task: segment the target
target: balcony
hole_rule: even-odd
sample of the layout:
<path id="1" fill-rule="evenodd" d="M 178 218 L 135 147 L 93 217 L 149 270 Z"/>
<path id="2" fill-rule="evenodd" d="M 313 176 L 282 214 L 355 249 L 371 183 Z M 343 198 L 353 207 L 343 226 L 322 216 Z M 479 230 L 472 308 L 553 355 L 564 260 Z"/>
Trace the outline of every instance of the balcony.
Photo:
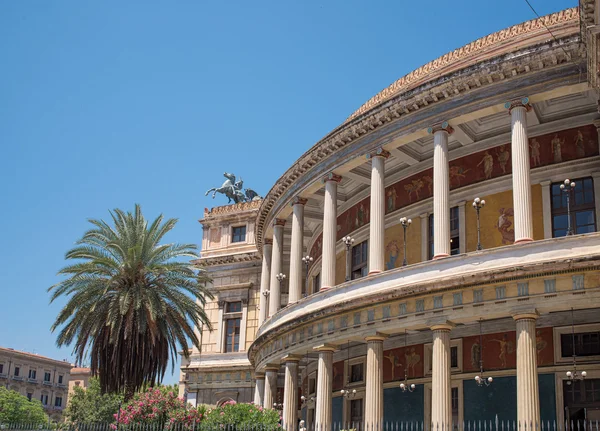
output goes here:
<path id="1" fill-rule="evenodd" d="M 12 379 L 16 381 L 24 381 L 24 377 L 20 376 L 13 376 Z"/>
<path id="2" fill-rule="evenodd" d="M 38 382 L 36 378 L 29 378 L 28 377 L 27 382 L 33 384 L 37 384 Z"/>
<path id="3" fill-rule="evenodd" d="M 5 373 L 0 373 L 0 379 L 7 379 L 8 377 L 9 376 Z"/>
<path id="4" fill-rule="evenodd" d="M 52 382 L 50 381 L 43 381 L 43 385 L 45 386 L 49 386 L 49 387 L 53 386 Z"/>
<path id="5" fill-rule="evenodd" d="M 59 388 L 66 389 L 67 385 L 62 383 L 59 383 L 55 385 Z"/>

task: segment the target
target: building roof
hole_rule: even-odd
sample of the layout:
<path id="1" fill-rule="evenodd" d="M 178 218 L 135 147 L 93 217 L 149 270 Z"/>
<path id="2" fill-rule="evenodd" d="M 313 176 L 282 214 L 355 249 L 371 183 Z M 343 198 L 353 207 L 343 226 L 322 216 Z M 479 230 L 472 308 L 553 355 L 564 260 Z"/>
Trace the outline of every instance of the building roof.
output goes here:
<path id="1" fill-rule="evenodd" d="M 0 355 L 4 354 L 30 358 L 30 359 L 35 360 L 41 360 L 46 361 L 53 362 L 59 365 L 71 368 L 72 364 L 65 360 L 59 360 L 33 353 L 22 351 L 17 350 L 10 348 L 0 347 Z"/>
<path id="2" fill-rule="evenodd" d="M 71 370 L 71 375 L 78 374 L 91 374 L 91 370 L 90 368 L 78 367 L 73 367 Z"/>

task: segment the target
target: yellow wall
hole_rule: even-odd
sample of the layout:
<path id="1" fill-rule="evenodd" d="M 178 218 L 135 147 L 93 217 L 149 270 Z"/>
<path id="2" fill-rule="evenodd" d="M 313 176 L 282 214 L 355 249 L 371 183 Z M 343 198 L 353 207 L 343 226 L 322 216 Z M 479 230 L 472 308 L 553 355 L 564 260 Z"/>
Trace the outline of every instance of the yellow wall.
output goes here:
<path id="1" fill-rule="evenodd" d="M 335 279 L 336 285 L 343 283 L 345 280 L 345 264 L 346 260 L 345 251 L 336 256 L 336 275 Z"/>
<path id="2" fill-rule="evenodd" d="M 403 228 L 399 223 L 386 229 L 385 234 L 385 269 L 391 269 L 401 267 L 403 259 Z M 413 264 L 421 261 L 421 220 L 420 217 L 412 220 L 412 224 L 407 228 L 407 258 L 408 264 Z M 393 254 L 397 254 L 395 261 L 391 258 Z M 387 268 L 393 263 L 393 268 Z"/>
<path id="3" fill-rule="evenodd" d="M 486 201 L 485 207 L 480 211 L 481 234 L 481 241 L 483 249 L 493 248 L 505 245 L 511 245 L 514 241 L 514 223 L 512 190 L 503 192 L 488 196 L 479 196 Z M 533 232 L 535 240 L 541 240 L 544 236 L 542 196 L 541 185 L 532 185 Z M 476 212 L 467 202 L 466 215 L 466 224 L 467 252 L 475 251 L 477 243 Z"/>

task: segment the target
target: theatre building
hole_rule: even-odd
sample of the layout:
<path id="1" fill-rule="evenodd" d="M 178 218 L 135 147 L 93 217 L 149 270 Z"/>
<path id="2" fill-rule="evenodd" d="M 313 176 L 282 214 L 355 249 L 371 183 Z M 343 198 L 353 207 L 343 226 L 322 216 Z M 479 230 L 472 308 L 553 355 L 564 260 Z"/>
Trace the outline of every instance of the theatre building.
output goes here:
<path id="1" fill-rule="evenodd" d="M 598 90 L 599 6 L 592 0 L 582 0 L 579 6 L 499 31 L 440 57 L 401 78 L 368 101 L 342 123 L 290 165 L 262 200 L 206 209 L 203 220 L 202 256 L 197 262 L 214 278 L 210 288 L 216 297 L 206 305 L 214 330 L 202 332 L 202 348 L 181 364 L 181 391 L 194 403 L 252 402 L 281 410 L 284 428 L 294 430 L 302 418 L 309 429 L 376 427 L 402 423 L 431 424 L 440 428 L 473 421 L 496 421 L 526 424 L 580 423 L 600 418 L 600 177 Z"/>

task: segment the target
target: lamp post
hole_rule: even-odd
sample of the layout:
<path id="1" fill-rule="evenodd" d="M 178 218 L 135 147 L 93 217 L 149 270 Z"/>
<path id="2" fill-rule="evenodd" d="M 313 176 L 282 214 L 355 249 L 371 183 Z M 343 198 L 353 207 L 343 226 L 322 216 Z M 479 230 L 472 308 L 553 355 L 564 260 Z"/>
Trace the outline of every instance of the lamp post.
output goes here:
<path id="1" fill-rule="evenodd" d="M 405 372 L 404 381 L 399 385 L 400 389 L 404 392 L 412 392 L 416 389 L 416 385 L 414 383 L 410 384 L 409 385 L 408 378 L 408 364 L 406 364 L 405 368 Z M 407 338 L 407 333 L 405 330 L 404 335 L 404 349 L 406 350 L 407 343 L 406 336 Z"/>
<path id="2" fill-rule="evenodd" d="M 304 263 L 305 267 L 305 292 L 304 297 L 306 297 L 308 293 L 309 269 L 310 264 L 312 263 L 314 259 L 311 256 L 307 255 L 302 258 L 302 262 Z"/>
<path id="3" fill-rule="evenodd" d="M 356 389 L 349 389 L 348 387 L 350 383 L 350 370 L 351 368 L 349 364 L 350 357 L 349 346 L 350 341 L 348 341 L 347 348 L 347 358 L 348 370 L 349 370 L 346 382 L 346 388 L 342 389 L 340 392 L 344 397 L 349 398 L 353 398 L 356 394 L 357 393 Z"/>
<path id="4" fill-rule="evenodd" d="M 490 376 L 486 378 L 484 377 L 483 362 L 483 351 L 482 328 L 482 321 L 480 318 L 479 323 L 479 327 L 480 331 L 479 338 L 479 356 L 480 374 L 474 377 L 475 381 L 479 387 L 491 385 L 493 381 L 493 377 Z"/>
<path id="5" fill-rule="evenodd" d="M 277 280 L 279 281 L 280 287 L 280 295 L 283 290 L 283 285 L 285 278 L 286 280 L 286 275 L 282 273 L 278 273 L 276 276 Z"/>
<path id="6" fill-rule="evenodd" d="M 407 228 L 412 224 L 412 220 L 410 218 L 402 217 L 399 221 L 403 228 L 403 266 L 407 266 L 407 251 L 406 236 Z"/>
<path id="7" fill-rule="evenodd" d="M 566 235 L 569 236 L 574 234 L 571 224 L 570 207 L 570 199 L 571 193 L 575 187 L 576 183 L 569 180 L 570 179 L 565 179 L 563 183 L 560 186 L 560 190 L 566 193 L 567 205 L 567 210 L 568 224 L 567 231 Z"/>
<path id="8" fill-rule="evenodd" d="M 473 206 L 476 211 L 477 219 L 477 246 L 476 250 L 478 251 L 482 250 L 480 235 L 480 211 L 485 205 L 485 200 L 481 199 L 478 197 L 476 197 L 473 202 Z"/>
<path id="9" fill-rule="evenodd" d="M 576 355 L 576 348 L 574 326 L 574 310 L 572 307 L 571 311 L 572 317 L 572 350 L 573 366 L 573 370 L 566 371 L 566 375 L 569 380 L 566 382 L 568 386 L 574 381 L 579 380 L 583 380 L 588 376 L 586 371 L 577 372 Z M 561 187 L 562 190 L 562 184 Z"/>
<path id="10" fill-rule="evenodd" d="M 349 236 L 346 236 L 342 238 L 342 240 L 346 247 L 346 274 L 345 281 L 350 281 L 351 277 L 351 255 L 350 250 L 355 240 Z"/>

